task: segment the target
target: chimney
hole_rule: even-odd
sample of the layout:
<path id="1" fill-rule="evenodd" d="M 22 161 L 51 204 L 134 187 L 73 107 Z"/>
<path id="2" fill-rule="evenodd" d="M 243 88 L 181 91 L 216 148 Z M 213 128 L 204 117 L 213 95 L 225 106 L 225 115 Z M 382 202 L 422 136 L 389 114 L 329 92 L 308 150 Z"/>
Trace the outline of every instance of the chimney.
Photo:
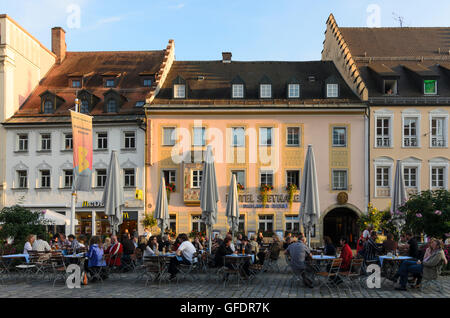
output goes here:
<path id="1" fill-rule="evenodd" d="M 231 63 L 232 53 L 230 52 L 222 52 L 222 62 L 225 63 Z"/>
<path id="2" fill-rule="evenodd" d="M 66 55 L 66 51 L 67 47 L 65 40 L 65 30 L 60 27 L 55 27 L 53 28 L 52 29 L 52 51 L 57 57 L 57 63 L 60 64 L 64 59 Z"/>

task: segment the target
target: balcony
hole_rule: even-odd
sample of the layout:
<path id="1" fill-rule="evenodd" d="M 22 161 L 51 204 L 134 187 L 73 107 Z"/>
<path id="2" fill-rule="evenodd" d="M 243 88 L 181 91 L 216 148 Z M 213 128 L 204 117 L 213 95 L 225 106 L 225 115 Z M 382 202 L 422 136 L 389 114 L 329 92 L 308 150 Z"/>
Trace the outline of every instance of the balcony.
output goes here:
<path id="1" fill-rule="evenodd" d="M 442 136 L 438 136 L 440 137 L 432 137 L 431 146 L 434 147 L 445 147 L 445 138 Z"/>
<path id="2" fill-rule="evenodd" d="M 404 140 L 403 145 L 404 143 L 404 147 L 417 147 L 418 145 L 417 138 L 415 137 L 405 137 Z"/>
<path id="3" fill-rule="evenodd" d="M 389 137 L 377 137 L 377 147 L 389 147 L 391 146 L 391 142 Z"/>

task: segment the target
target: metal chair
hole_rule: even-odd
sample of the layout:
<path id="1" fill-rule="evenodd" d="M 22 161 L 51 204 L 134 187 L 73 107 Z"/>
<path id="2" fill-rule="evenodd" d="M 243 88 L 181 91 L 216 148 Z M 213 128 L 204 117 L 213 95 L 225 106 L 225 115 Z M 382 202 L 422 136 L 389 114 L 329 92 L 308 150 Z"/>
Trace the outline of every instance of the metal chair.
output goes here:
<path id="1" fill-rule="evenodd" d="M 361 274 L 363 263 L 363 259 L 359 259 L 355 258 L 351 260 L 351 263 L 348 271 L 343 272 L 339 272 L 338 278 L 339 277 L 343 279 L 343 283 L 347 286 L 351 294 L 352 290 L 351 288 L 354 281 L 358 281 L 358 286 L 359 284 L 360 291 L 362 291 L 362 283 L 361 278 L 364 278 Z"/>
<path id="2" fill-rule="evenodd" d="M 52 252 L 52 256 L 50 258 L 49 262 L 51 263 L 54 277 L 53 283 L 53 287 L 55 287 L 55 284 L 58 279 L 62 279 L 64 282 L 66 279 L 66 274 L 67 276 L 66 269 L 66 265 L 64 257 L 61 253 L 57 254 L 57 253 L 53 254 Z"/>
<path id="3" fill-rule="evenodd" d="M 178 270 L 179 272 L 176 277 L 177 285 L 179 281 L 180 280 L 180 276 L 183 278 L 188 278 L 192 281 L 194 281 L 195 280 L 193 276 L 193 271 L 197 269 L 199 264 L 198 263 L 198 253 L 196 253 L 198 252 L 194 253 L 192 259 L 192 263 L 188 265 L 189 264 L 179 264 L 178 266 Z"/>
<path id="4" fill-rule="evenodd" d="M 339 258 L 337 259 L 333 259 L 330 265 L 329 266 L 329 270 L 324 272 L 318 272 L 316 273 L 316 277 L 317 277 L 322 281 L 319 286 L 319 291 L 323 285 L 327 286 L 331 293 L 331 287 L 335 287 L 339 288 L 336 282 L 336 277 L 338 277 L 339 272 L 342 261 L 343 260 Z"/>
<path id="5" fill-rule="evenodd" d="M 439 272 L 438 275 L 436 279 L 428 280 L 422 280 L 422 282 L 420 286 L 420 290 L 423 291 L 424 288 L 427 287 L 437 287 L 439 291 L 442 295 L 443 291 L 443 288 L 442 277 Z M 445 265 L 443 264 L 439 265 L 437 265 L 442 267 Z"/>
<path id="6" fill-rule="evenodd" d="M 239 283 L 244 280 L 241 274 L 244 263 L 249 260 L 250 256 L 246 257 L 226 257 L 225 255 L 224 260 L 224 267 L 223 271 L 224 277 L 224 288 L 226 287 L 226 283 L 230 280 L 229 277 L 235 275 L 237 279 L 237 286 L 239 289 Z"/>

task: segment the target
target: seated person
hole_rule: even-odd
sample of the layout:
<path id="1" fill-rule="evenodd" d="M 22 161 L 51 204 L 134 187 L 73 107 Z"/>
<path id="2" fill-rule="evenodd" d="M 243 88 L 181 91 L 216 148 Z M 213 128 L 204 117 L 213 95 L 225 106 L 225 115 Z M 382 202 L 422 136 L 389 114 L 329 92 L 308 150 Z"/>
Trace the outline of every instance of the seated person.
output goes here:
<path id="1" fill-rule="evenodd" d="M 243 236 L 241 240 L 241 254 L 243 249 L 245 254 L 250 255 L 248 254 L 252 254 L 252 247 L 249 243 L 247 236 Z"/>
<path id="2" fill-rule="evenodd" d="M 131 259 L 131 254 L 132 256 L 135 252 L 135 246 L 133 242 L 129 237 L 129 234 L 124 234 L 122 238 L 123 253 L 121 261 L 122 262 L 122 266 L 124 266 L 124 264 L 130 264 L 132 260 Z"/>
<path id="3" fill-rule="evenodd" d="M 181 243 L 176 251 L 177 257 L 173 257 L 170 262 L 168 271 L 170 274 L 170 278 L 171 280 L 175 279 L 178 271 L 177 267 L 179 263 L 180 264 L 190 265 L 194 261 L 193 257 L 196 252 L 196 250 L 192 243 L 189 240 L 186 234 L 179 234 L 179 238 Z"/>
<path id="4" fill-rule="evenodd" d="M 123 253 L 123 248 L 122 244 L 118 241 L 118 239 L 116 235 L 112 235 L 111 238 L 111 245 L 106 249 L 105 254 L 109 254 L 107 259 L 109 267 L 110 266 L 121 266 L 121 259 L 120 255 L 124 254 Z"/>
<path id="5" fill-rule="evenodd" d="M 383 242 L 383 247 L 385 255 L 386 254 L 391 253 L 395 254 L 395 253 L 397 250 L 398 246 L 397 242 L 394 241 L 394 236 L 392 233 L 388 233 L 387 235 L 387 239 Z"/>
<path id="6" fill-rule="evenodd" d="M 281 243 L 278 236 L 275 233 L 273 236 L 273 241 L 269 246 L 269 258 L 272 260 L 277 260 L 279 256 L 279 254 L 281 250 Z M 264 264 L 265 258 L 265 252 L 259 252 L 258 254 L 259 262 L 262 266 Z"/>
<path id="7" fill-rule="evenodd" d="M 27 254 L 31 251 L 33 250 L 32 245 L 34 244 L 35 240 L 35 235 L 31 234 L 27 236 L 26 243 L 25 242 L 24 247 L 23 254 Z"/>
<path id="8" fill-rule="evenodd" d="M 76 254 L 77 250 L 78 249 L 81 247 L 78 241 L 73 234 L 70 234 L 68 237 L 68 239 L 70 243 L 71 248 L 73 249 Z"/>
<path id="9" fill-rule="evenodd" d="M 256 239 L 255 235 L 252 235 L 248 244 L 250 247 L 250 254 L 252 254 L 257 255 L 259 251 L 259 246 L 257 242 L 256 243 Z"/>
<path id="10" fill-rule="evenodd" d="M 377 237 L 377 233 L 376 231 L 372 231 L 370 236 L 368 240 L 365 242 L 364 247 L 364 261 L 367 262 L 373 262 L 378 260 L 378 255 L 381 255 L 383 251 L 382 252 L 382 247 L 379 247 L 376 242 Z"/>
<path id="11" fill-rule="evenodd" d="M 419 258 L 419 251 L 418 244 L 416 239 L 411 232 L 407 232 L 405 236 L 406 236 L 407 243 L 408 249 L 408 256 L 409 256 L 416 260 Z"/>
<path id="12" fill-rule="evenodd" d="M 290 256 L 290 265 L 293 271 L 301 275 L 302 278 L 305 285 L 310 288 L 313 288 L 313 284 L 311 278 L 307 276 L 311 275 L 312 270 L 311 270 L 310 266 L 306 264 L 306 258 L 308 255 L 311 257 L 310 249 L 305 244 L 306 239 L 302 236 L 297 242 L 291 243 L 288 247 L 285 252 L 286 255 Z"/>
<path id="13" fill-rule="evenodd" d="M 194 240 L 194 243 L 193 244 L 197 251 L 203 250 L 203 246 L 200 242 L 199 236 L 198 238 L 197 236 Z"/>
<path id="14" fill-rule="evenodd" d="M 216 267 L 220 267 L 224 266 L 224 258 L 226 255 L 230 255 L 234 253 L 231 249 L 230 244 L 231 246 L 231 239 L 228 237 L 223 240 L 222 244 L 218 247 L 215 256 L 215 265 Z"/>
<path id="15" fill-rule="evenodd" d="M 443 264 L 447 264 L 447 260 L 444 253 L 443 248 L 443 243 L 439 240 L 433 239 L 430 245 L 431 249 L 426 254 L 423 261 L 407 260 L 402 262 L 398 271 L 392 279 L 395 283 L 400 277 L 400 286 L 395 289 L 398 290 L 405 291 L 408 280 L 408 274 L 411 273 L 420 275 L 419 278 L 414 287 L 416 288 L 420 287 L 420 285 L 422 278 L 422 272 L 423 274 L 423 278 L 427 280 L 432 280 L 437 278 L 440 274 L 441 269 Z"/>
<path id="16" fill-rule="evenodd" d="M 345 272 L 350 270 L 351 261 L 353 257 L 353 253 L 345 237 L 340 238 L 340 243 L 342 247 L 342 250 L 339 258 L 343 259 L 342 260 L 340 271 L 341 271 Z"/>
<path id="17" fill-rule="evenodd" d="M 325 245 L 324 250 L 324 255 L 331 256 L 335 256 L 336 254 L 336 248 L 332 242 L 331 238 L 327 236 L 324 236 L 324 241 Z"/>
<path id="18" fill-rule="evenodd" d="M 167 252 L 171 251 L 170 250 L 170 242 L 169 237 L 166 233 L 164 236 L 163 234 L 161 241 L 158 246 L 159 246 L 159 251 L 162 252 L 164 247 Z"/>
<path id="19" fill-rule="evenodd" d="M 43 240 L 44 235 L 39 233 L 38 238 L 32 245 L 33 251 L 42 252 L 50 252 L 51 250 L 51 248 L 47 241 Z"/>
<path id="20" fill-rule="evenodd" d="M 90 243 L 90 247 L 87 256 L 88 258 L 87 269 L 91 274 L 92 276 L 94 269 L 98 270 L 99 268 L 101 271 L 101 278 L 103 279 L 107 278 L 106 270 L 105 272 L 104 269 L 106 267 L 106 263 L 103 257 L 104 254 L 103 249 L 101 246 L 101 240 L 99 236 L 93 236 L 91 239 Z M 95 278 L 92 280 L 95 281 Z"/>

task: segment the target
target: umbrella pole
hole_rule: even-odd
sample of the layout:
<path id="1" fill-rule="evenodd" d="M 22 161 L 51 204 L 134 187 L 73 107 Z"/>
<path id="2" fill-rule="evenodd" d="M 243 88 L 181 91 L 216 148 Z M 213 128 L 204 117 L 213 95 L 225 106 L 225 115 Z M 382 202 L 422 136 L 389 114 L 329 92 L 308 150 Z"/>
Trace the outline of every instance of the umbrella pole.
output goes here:
<path id="1" fill-rule="evenodd" d="M 210 225 L 208 225 L 209 232 L 208 236 L 209 234 L 209 241 L 208 239 L 209 243 L 208 241 L 209 245 L 209 252 L 211 255 L 212 243 L 212 226 Z"/>

